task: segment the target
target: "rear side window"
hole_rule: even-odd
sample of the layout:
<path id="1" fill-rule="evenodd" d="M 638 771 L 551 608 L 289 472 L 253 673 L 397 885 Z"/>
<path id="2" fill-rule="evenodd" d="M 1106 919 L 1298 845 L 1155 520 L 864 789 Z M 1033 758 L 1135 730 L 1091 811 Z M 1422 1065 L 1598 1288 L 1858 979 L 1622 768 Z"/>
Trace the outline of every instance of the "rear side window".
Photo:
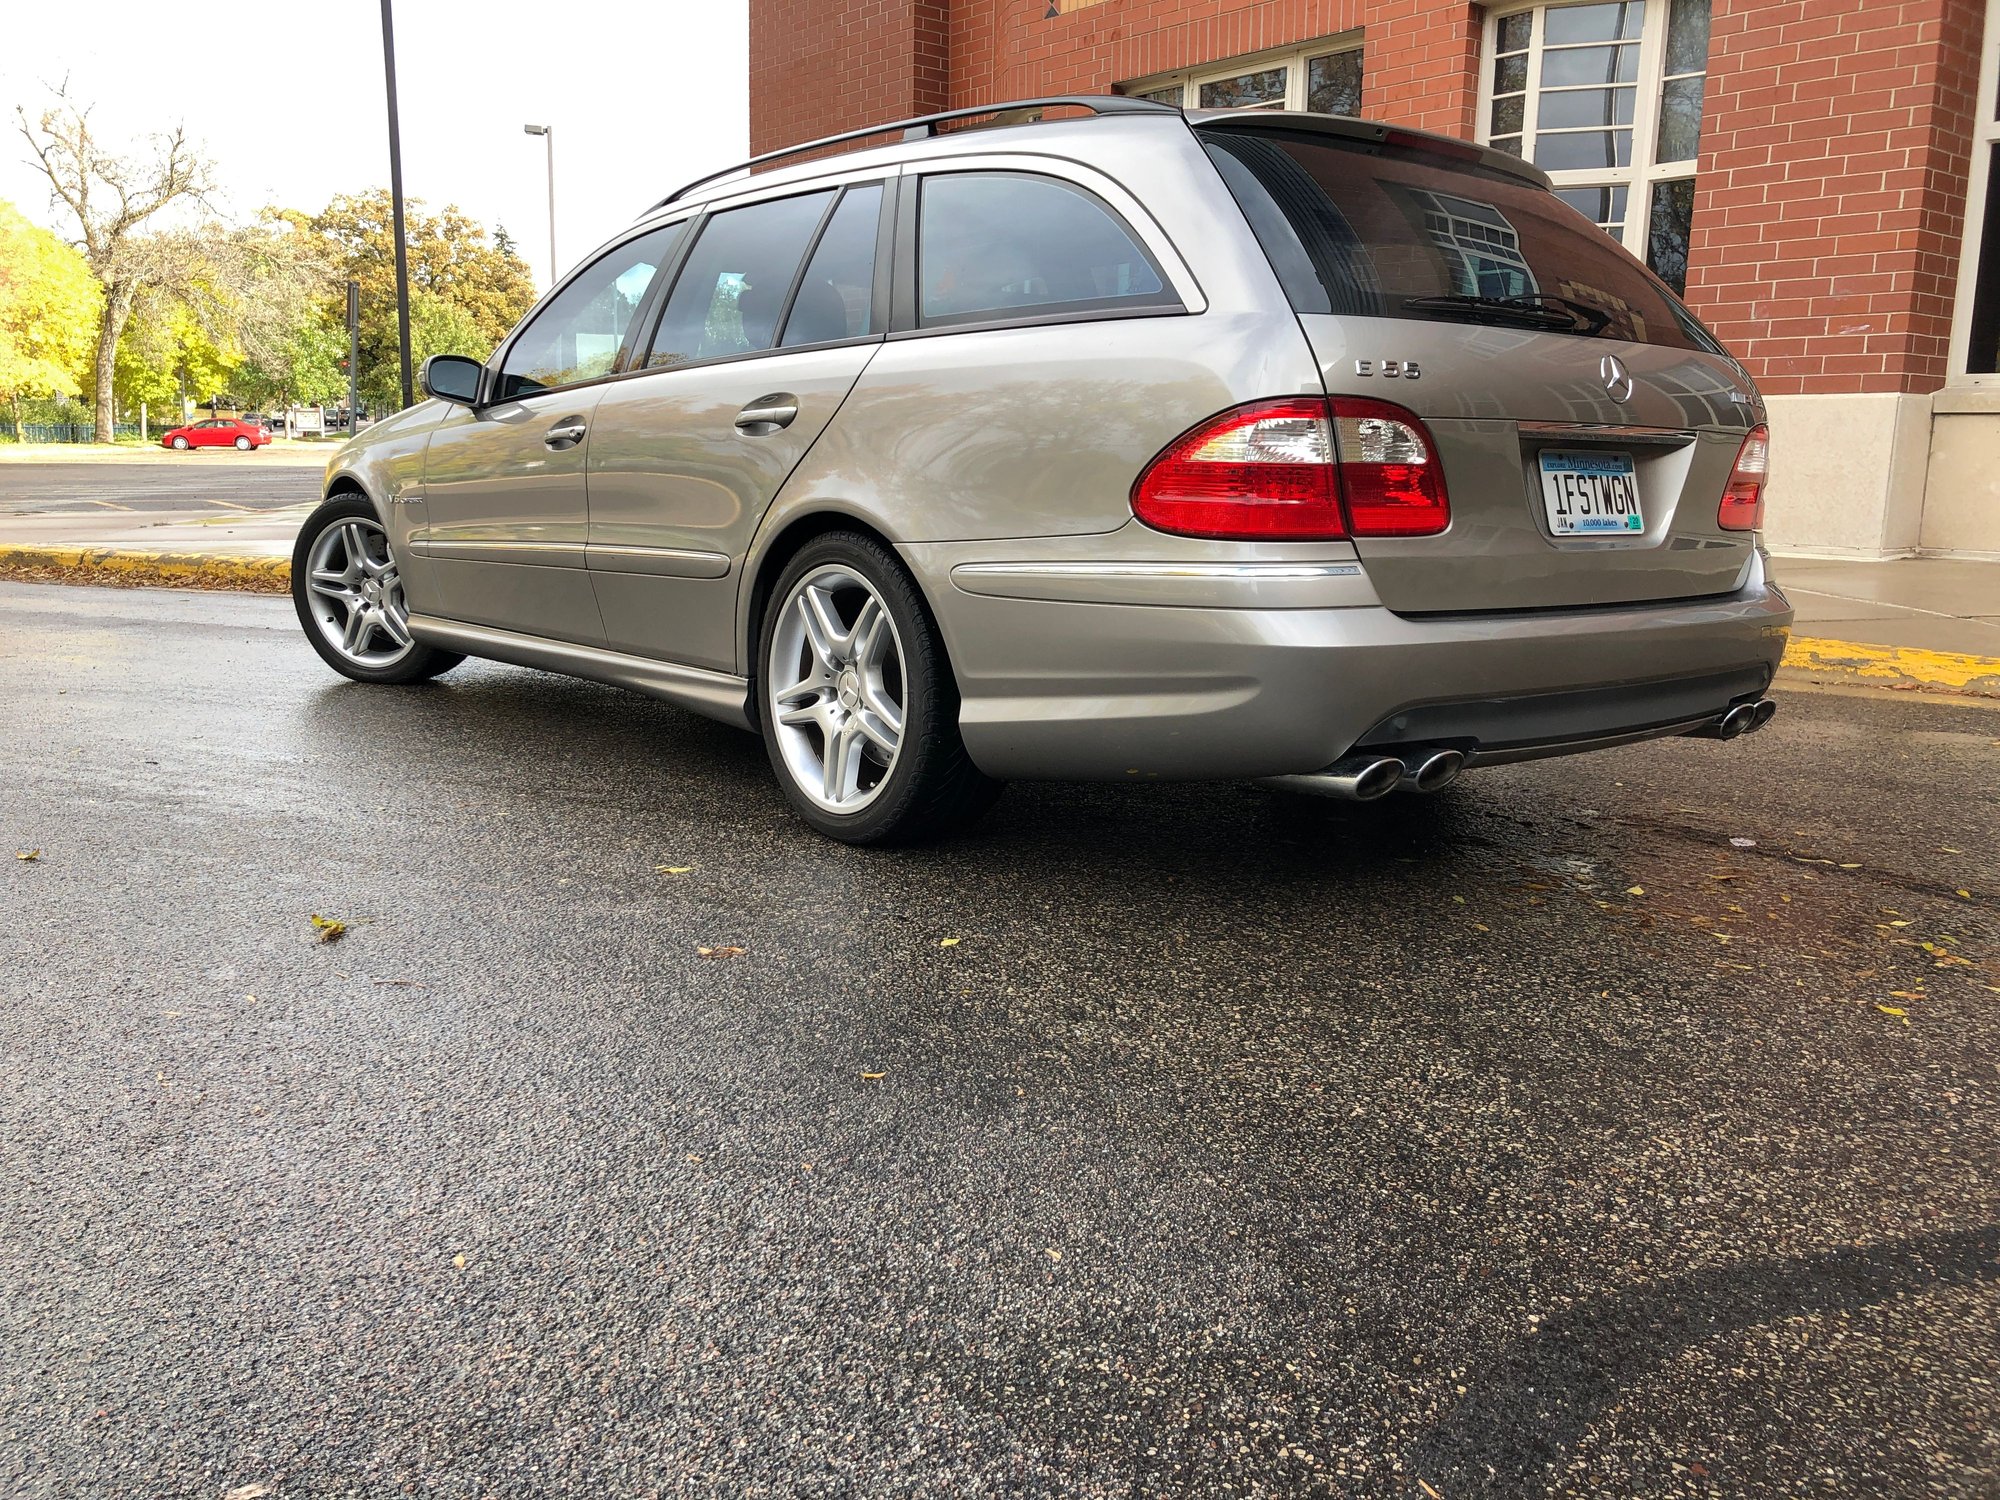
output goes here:
<path id="1" fill-rule="evenodd" d="M 658 368 L 772 349 L 791 282 L 835 193 L 828 191 L 767 201 L 717 213 L 707 220 L 674 285 L 650 346 L 647 365 Z"/>
<path id="2" fill-rule="evenodd" d="M 1180 306 L 1156 263 L 1120 218 L 1094 195 L 1052 178 L 1022 173 L 969 172 L 928 175 L 921 184 L 918 255 L 919 321 L 925 327 Z"/>
<path id="3" fill-rule="evenodd" d="M 847 188 L 812 254 L 786 320 L 780 344 L 789 347 L 861 337 L 872 332 L 876 251 L 883 190 L 878 183 Z"/>
<path id="4" fill-rule="evenodd" d="M 1552 193 L 1477 163 L 1453 161 L 1420 147 L 1347 140 L 1318 133 L 1209 127 L 1199 133 L 1300 312 L 1479 323 L 1719 352 L 1717 343 L 1669 290 L 1603 232 Z"/>

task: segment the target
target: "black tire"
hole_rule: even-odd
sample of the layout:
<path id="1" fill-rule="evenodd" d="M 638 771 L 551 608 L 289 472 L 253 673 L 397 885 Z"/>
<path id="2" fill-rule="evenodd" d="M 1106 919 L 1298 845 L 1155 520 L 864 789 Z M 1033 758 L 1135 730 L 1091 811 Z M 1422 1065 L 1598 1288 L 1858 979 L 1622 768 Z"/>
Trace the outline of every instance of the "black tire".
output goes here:
<path id="1" fill-rule="evenodd" d="M 464 661 L 463 655 L 417 642 L 392 665 L 372 666 L 346 658 L 324 637 L 316 613 L 320 603 L 307 587 L 310 555 L 322 534 L 341 521 L 360 520 L 380 524 L 374 508 L 364 496 L 350 492 L 335 495 L 324 502 L 305 520 L 295 545 L 291 563 L 291 593 L 300 625 L 310 645 L 335 672 L 358 682 L 397 685 L 429 680 Z"/>
<path id="2" fill-rule="evenodd" d="M 997 798 L 1003 786 L 973 765 L 958 730 L 960 696 L 940 633 L 920 590 L 896 557 L 874 537 L 854 532 L 831 532 L 812 539 L 789 561 L 771 592 L 759 626 L 751 698 L 773 770 L 789 801 L 804 820 L 824 835 L 851 845 L 881 846 L 930 842 L 962 832 L 978 820 Z M 817 804 L 802 791 L 781 747 L 765 695 L 779 611 L 805 575 L 834 564 L 859 576 L 875 591 L 892 619 L 900 644 L 904 715 L 900 748 L 874 799 L 855 813 L 840 813 Z"/>

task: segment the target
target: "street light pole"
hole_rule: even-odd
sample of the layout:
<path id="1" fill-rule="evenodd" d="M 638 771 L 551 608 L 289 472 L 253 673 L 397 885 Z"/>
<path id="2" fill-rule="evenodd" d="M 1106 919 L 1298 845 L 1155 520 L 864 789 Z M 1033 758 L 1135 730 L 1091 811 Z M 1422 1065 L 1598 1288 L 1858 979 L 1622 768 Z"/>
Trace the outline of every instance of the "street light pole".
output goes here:
<path id="1" fill-rule="evenodd" d="M 555 186 L 553 160 L 553 125 L 524 124 L 524 134 L 544 137 L 547 156 L 549 250 L 551 267 L 550 286 L 554 286 L 559 274 L 559 265 L 556 250 L 555 209 Z"/>
<path id="2" fill-rule="evenodd" d="M 407 252 L 392 18 L 392 0 L 381 0 L 381 9 L 387 97 L 394 246 L 400 351 L 402 404 L 405 409 L 414 404 Z"/>

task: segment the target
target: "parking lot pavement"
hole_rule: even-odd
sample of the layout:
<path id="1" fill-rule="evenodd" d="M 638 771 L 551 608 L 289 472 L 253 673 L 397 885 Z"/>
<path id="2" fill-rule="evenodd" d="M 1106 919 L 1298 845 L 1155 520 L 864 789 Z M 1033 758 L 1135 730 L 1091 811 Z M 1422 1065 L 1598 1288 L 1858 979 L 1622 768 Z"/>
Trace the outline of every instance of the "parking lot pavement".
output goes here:
<path id="1" fill-rule="evenodd" d="M 40 857 L 0 862 L 0 1492 L 22 1496 L 617 1495 L 1992 1496 L 2000 1486 L 2000 807 L 2000 712 L 1973 703 L 1803 691 L 1752 741 L 1655 743 L 1564 763 L 1477 772 L 1439 798 L 1347 809 L 1236 786 L 1014 787 L 974 837 L 941 849 L 872 854 L 821 842 L 789 817 L 754 740 L 634 695 L 472 663 L 425 690 L 344 685 L 310 655 L 283 600 L 0 584 L 0 839 Z M 347 924 L 339 942 L 314 942 L 313 913 Z"/>
<path id="2" fill-rule="evenodd" d="M 107 522 L 126 513 L 142 516 L 157 512 L 211 509 L 218 513 L 271 510 L 318 500 L 321 476 L 333 445 L 263 449 L 247 453 L 219 449 L 176 453 L 165 450 L 129 449 L 101 456 L 69 458 L 8 457 L 0 465 L 0 517 L 100 513 Z"/>

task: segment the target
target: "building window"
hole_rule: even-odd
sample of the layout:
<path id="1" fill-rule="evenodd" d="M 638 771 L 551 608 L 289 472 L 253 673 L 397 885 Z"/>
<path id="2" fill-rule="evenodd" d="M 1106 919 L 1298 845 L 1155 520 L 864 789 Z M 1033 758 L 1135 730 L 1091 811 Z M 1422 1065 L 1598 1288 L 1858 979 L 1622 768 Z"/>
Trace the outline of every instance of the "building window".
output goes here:
<path id="1" fill-rule="evenodd" d="M 1971 163 L 1949 374 L 1958 384 L 2000 386 L 2000 0 L 1988 0 L 1980 78 L 1972 135 Z"/>
<path id="2" fill-rule="evenodd" d="M 1198 69 L 1133 82 L 1119 86 L 1124 94 L 1193 109 L 1244 109 L 1291 110 L 1346 115 L 1358 115 L 1361 106 L 1362 54 L 1358 34 L 1326 39 L 1277 54 L 1259 54 Z"/>
<path id="3" fill-rule="evenodd" d="M 1497 148 L 1522 156 L 1548 172 L 1559 195 L 1630 249 L 1679 292 L 1685 288 L 1710 28 L 1711 0 L 1601 0 L 1597 3 L 1540 4 L 1488 14 L 1480 112 L 1480 139 Z"/>

